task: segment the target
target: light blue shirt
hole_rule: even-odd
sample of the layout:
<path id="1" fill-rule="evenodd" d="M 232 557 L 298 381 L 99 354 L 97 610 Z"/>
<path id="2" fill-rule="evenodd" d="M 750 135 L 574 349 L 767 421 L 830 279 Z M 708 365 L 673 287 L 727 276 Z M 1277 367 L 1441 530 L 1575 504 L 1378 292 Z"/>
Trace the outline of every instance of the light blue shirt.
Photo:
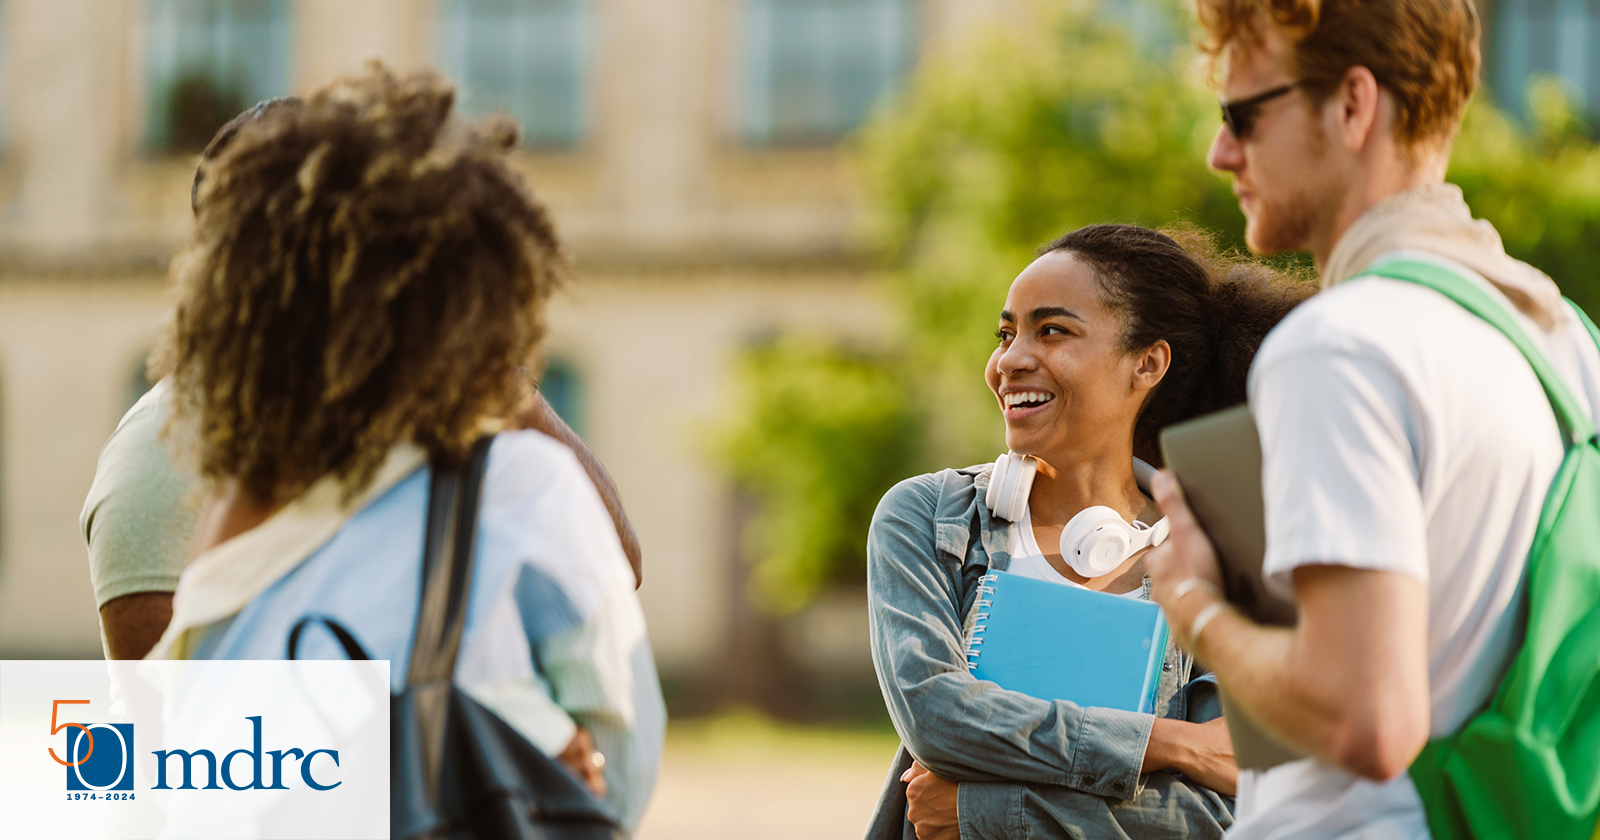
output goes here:
<path id="1" fill-rule="evenodd" d="M 665 726 L 664 707 L 631 570 L 597 491 L 569 449 L 535 430 L 501 433 L 491 447 L 480 510 L 471 588 L 456 681 L 462 689 L 506 720 L 548 755 L 560 754 L 579 724 L 588 729 L 606 760 L 607 801 L 629 829 L 642 813 L 658 771 Z M 430 472 L 423 467 L 356 513 L 331 540 L 233 617 L 206 628 L 192 658 L 285 659 L 289 631 L 304 616 L 326 616 L 350 630 L 372 659 L 389 659 L 394 691 L 400 691 L 406 678 L 421 586 L 421 561 Z M 312 624 L 301 636 L 298 659 L 344 658 L 344 651 L 326 630 Z"/>

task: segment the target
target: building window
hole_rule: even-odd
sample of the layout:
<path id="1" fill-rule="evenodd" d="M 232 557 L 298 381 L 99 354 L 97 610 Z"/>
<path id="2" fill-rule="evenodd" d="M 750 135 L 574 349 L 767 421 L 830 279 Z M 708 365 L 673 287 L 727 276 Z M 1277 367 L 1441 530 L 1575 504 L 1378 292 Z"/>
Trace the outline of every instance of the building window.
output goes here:
<path id="1" fill-rule="evenodd" d="M 1495 97 L 1502 108 L 1517 114 L 1523 113 L 1525 88 L 1531 76 L 1543 74 L 1558 77 L 1569 87 L 1581 109 L 1593 114 L 1600 111 L 1600 56 L 1596 55 L 1600 42 L 1600 9 L 1590 0 L 1497 0 L 1493 9 L 1492 45 L 1489 75 Z"/>
<path id="2" fill-rule="evenodd" d="M 145 146 L 155 152 L 188 153 L 202 150 L 218 128 L 234 116 L 260 100 L 285 94 L 289 86 L 289 33 L 288 0 L 147 0 L 148 34 L 146 49 L 147 110 Z"/>
<path id="3" fill-rule="evenodd" d="M 524 144 L 535 147 L 568 148 L 580 143 L 587 127 L 587 80 L 592 27 L 590 3 L 585 0 L 447 0 L 442 4 L 441 65 L 458 86 L 460 106 L 467 114 L 507 113 L 519 123 Z"/>
<path id="4" fill-rule="evenodd" d="M 539 391 L 561 419 L 578 434 L 583 434 L 582 397 L 581 383 L 575 368 L 565 360 L 551 359 L 540 379 Z"/>
<path id="5" fill-rule="evenodd" d="M 913 62 L 915 51 L 915 0 L 745 0 L 743 16 L 741 122 L 746 141 L 759 144 L 823 142 L 834 140 L 860 126 L 878 98 L 894 90 Z"/>

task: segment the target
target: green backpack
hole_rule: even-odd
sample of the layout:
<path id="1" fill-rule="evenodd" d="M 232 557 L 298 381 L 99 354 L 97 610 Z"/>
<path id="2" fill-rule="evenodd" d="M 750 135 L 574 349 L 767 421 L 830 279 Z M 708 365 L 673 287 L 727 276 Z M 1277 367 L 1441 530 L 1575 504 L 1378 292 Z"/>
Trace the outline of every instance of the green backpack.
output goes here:
<path id="1" fill-rule="evenodd" d="M 1600 817 L 1600 436 L 1540 350 L 1532 344 L 1506 309 L 1482 288 L 1449 270 L 1421 261 L 1397 260 L 1374 266 L 1365 273 L 1415 283 L 1438 291 L 1503 332 L 1520 350 L 1538 376 L 1558 420 L 1567 451 L 1545 500 L 1527 561 L 1526 584 L 1529 618 L 1524 642 L 1489 705 L 1455 733 L 1431 741 L 1408 769 L 1424 803 L 1431 831 L 1437 840 L 1520 838 L 1543 840 L 1590 840 Z M 1598 344 L 1600 332 L 1576 305 L 1572 306 Z"/>

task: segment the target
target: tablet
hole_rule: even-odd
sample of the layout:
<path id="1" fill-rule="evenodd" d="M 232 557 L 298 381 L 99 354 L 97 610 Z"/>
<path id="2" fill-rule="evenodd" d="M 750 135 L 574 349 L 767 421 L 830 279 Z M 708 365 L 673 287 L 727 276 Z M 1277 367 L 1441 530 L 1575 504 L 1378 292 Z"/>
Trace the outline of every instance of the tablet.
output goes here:
<path id="1" fill-rule="evenodd" d="M 1256 427 L 1247 406 L 1241 405 L 1163 429 L 1160 441 L 1166 465 L 1182 485 L 1187 502 L 1215 547 L 1223 575 L 1225 595 L 1231 604 L 1258 623 L 1277 626 L 1293 626 L 1297 619 L 1296 606 L 1267 591 L 1261 573 L 1265 547 L 1264 511 L 1261 478 L 1261 453 Z M 1243 769 L 1263 769 L 1303 757 L 1301 753 L 1275 740 L 1255 726 L 1223 689 L 1221 697 L 1238 764 Z"/>

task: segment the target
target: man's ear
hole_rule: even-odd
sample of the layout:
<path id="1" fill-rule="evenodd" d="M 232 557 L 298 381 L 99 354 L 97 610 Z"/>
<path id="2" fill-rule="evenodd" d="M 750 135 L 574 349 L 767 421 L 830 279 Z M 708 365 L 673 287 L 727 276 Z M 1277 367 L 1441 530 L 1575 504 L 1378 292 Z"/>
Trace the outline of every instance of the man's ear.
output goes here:
<path id="1" fill-rule="evenodd" d="M 1350 68 L 1331 98 L 1337 107 L 1338 129 L 1345 148 L 1353 154 L 1361 152 L 1373 138 L 1373 131 L 1380 129 L 1380 116 L 1383 106 L 1381 91 L 1371 70 L 1359 65 Z"/>
<path id="2" fill-rule="evenodd" d="M 1164 340 L 1159 340 L 1141 352 L 1133 372 L 1133 390 L 1138 391 L 1149 391 L 1158 385 L 1170 368 L 1171 356 L 1171 346 Z"/>

